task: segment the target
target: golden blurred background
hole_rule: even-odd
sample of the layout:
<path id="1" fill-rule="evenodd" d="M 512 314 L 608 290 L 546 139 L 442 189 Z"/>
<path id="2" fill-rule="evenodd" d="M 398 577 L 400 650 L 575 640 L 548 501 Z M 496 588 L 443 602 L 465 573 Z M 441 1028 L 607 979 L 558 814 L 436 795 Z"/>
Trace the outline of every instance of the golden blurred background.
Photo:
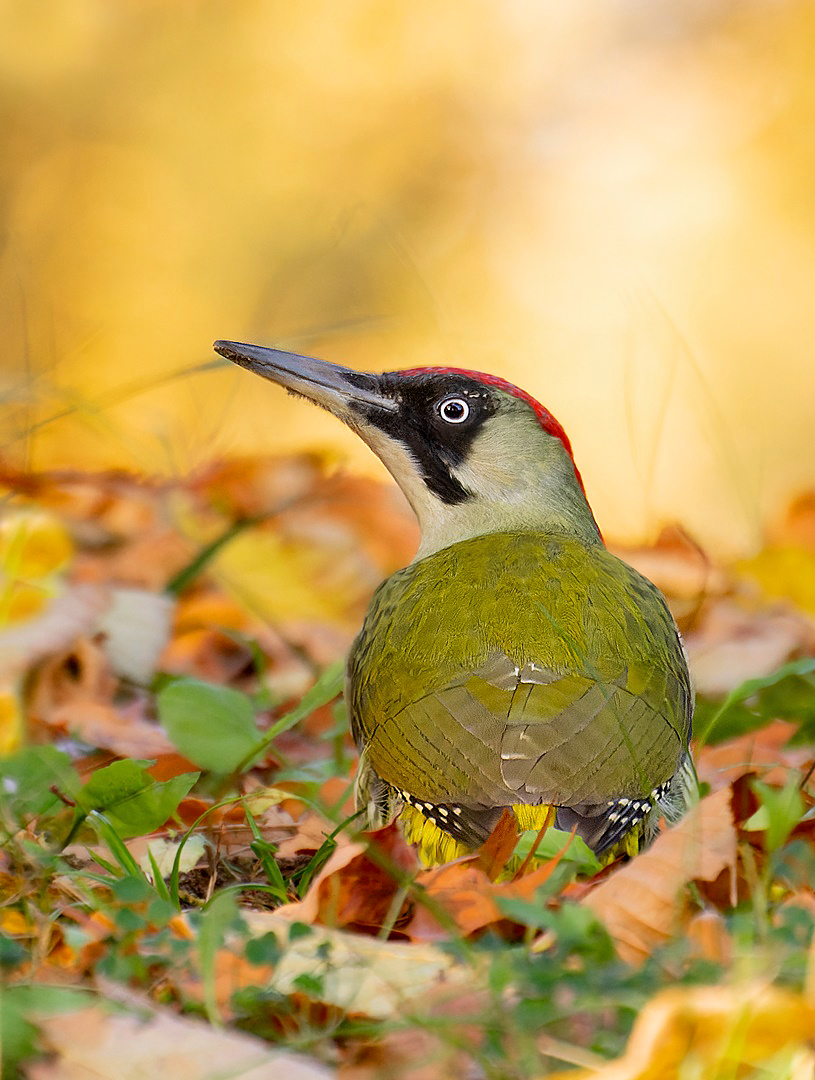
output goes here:
<path id="1" fill-rule="evenodd" d="M 393 4 L 378 0 L 174 0 L 0 0 L 0 237 L 0 302 L 4 455 L 16 465 L 120 466 L 157 473 L 183 474 L 215 456 L 319 446 L 367 471 L 379 466 L 333 419 L 220 361 L 210 352 L 214 337 L 274 344 L 371 370 L 446 363 L 495 371 L 534 392 L 567 427 L 600 524 L 610 536 L 634 540 L 677 518 L 718 553 L 750 551 L 792 494 L 815 484 L 815 6 L 786 0 L 587 0 Z"/>

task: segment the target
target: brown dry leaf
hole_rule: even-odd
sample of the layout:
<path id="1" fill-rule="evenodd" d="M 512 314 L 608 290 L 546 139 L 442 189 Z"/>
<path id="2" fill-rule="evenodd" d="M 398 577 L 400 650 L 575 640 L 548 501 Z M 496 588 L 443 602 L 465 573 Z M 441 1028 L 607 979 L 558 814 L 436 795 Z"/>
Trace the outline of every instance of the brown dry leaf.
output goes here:
<path id="1" fill-rule="evenodd" d="M 715 910 L 704 910 L 694 915 L 687 926 L 686 935 L 693 954 L 713 963 L 725 966 L 731 963 L 733 951 L 733 942 L 723 916 Z"/>
<path id="2" fill-rule="evenodd" d="M 45 657 L 61 652 L 79 637 L 91 633 L 110 601 L 107 589 L 85 585 L 69 587 L 51 601 L 41 614 L 7 628 L 0 634 L 0 670 L 5 676 L 20 673 Z"/>
<path id="3" fill-rule="evenodd" d="M 315 878 L 302 901 L 279 909 L 279 914 L 286 919 L 335 927 L 353 927 L 358 930 L 376 932 L 385 924 L 399 889 L 398 877 L 415 872 L 418 866 L 417 854 L 404 840 L 397 824 L 366 834 L 368 843 L 350 843 L 334 852 L 322 870 Z"/>
<path id="4" fill-rule="evenodd" d="M 236 518 L 251 518 L 262 515 L 273 515 L 282 532 L 307 543 L 323 544 L 334 523 L 353 531 L 355 544 L 363 548 L 381 570 L 379 577 L 405 564 L 413 556 L 418 540 L 418 525 L 404 498 L 395 486 L 383 484 L 367 478 L 330 472 L 327 462 L 316 454 L 297 454 L 286 456 L 243 458 L 213 464 L 196 478 L 194 490 Z"/>
<path id="5" fill-rule="evenodd" d="M 268 660 L 268 668 L 264 675 L 264 683 L 276 701 L 300 697 L 313 684 L 314 672 L 271 626 L 252 618 L 246 610 L 212 585 L 199 583 L 195 591 L 183 593 L 177 606 L 172 638 L 163 652 L 161 660 L 162 670 L 172 674 L 194 676 L 212 682 L 230 684 L 249 671 L 254 679 L 254 657 L 248 641 L 255 642 Z"/>
<path id="6" fill-rule="evenodd" d="M 244 956 L 242 943 L 227 937 L 226 943 L 222 943 L 215 953 L 212 989 L 217 1011 L 224 1022 L 232 1019 L 234 1014 L 232 1003 L 233 995 L 242 989 L 266 985 L 272 976 L 272 966 L 252 964 Z M 180 993 L 182 998 L 196 1001 L 203 1004 L 205 997 L 204 985 L 200 976 L 194 969 L 187 966 L 178 966 L 165 975 L 167 986 Z M 182 932 L 189 935 L 189 940 L 195 940 L 195 933 L 184 916 L 180 916 Z"/>
<path id="7" fill-rule="evenodd" d="M 815 492 L 807 492 L 794 499 L 783 519 L 770 527 L 770 538 L 780 547 L 802 548 L 815 553 Z"/>
<path id="8" fill-rule="evenodd" d="M 120 708 L 98 701 L 77 696 L 69 702 L 55 708 L 48 713 L 48 725 L 70 733 L 89 745 L 107 750 L 121 757 L 148 759 L 174 752 L 174 747 L 162 730 L 146 718 L 143 704 L 137 701 Z"/>
<path id="9" fill-rule="evenodd" d="M 442 984 L 431 988 L 420 1004 L 421 1011 L 417 1022 L 409 1027 L 384 1032 L 374 1040 L 351 1042 L 345 1048 L 345 1058 L 339 1069 L 339 1080 L 456 1080 L 480 1074 L 474 1070 L 471 1049 L 483 1045 L 485 1021 L 494 1005 L 487 990 L 479 986 L 451 987 Z M 430 1023 L 422 1023 L 422 1017 L 432 1018 Z"/>
<path id="10" fill-rule="evenodd" d="M 451 929 L 456 929 L 465 936 L 503 919 L 493 900 L 493 891 L 496 887 L 483 870 L 478 867 L 475 857 L 468 856 L 458 861 L 429 870 L 419 876 L 418 881 L 425 889 L 428 899 L 428 903 L 417 902 L 411 921 L 402 929 L 414 941 L 441 941 L 450 937 Z"/>
<path id="11" fill-rule="evenodd" d="M 592 910 L 608 930 L 622 959 L 633 965 L 641 964 L 655 947 L 669 940 L 677 930 L 684 906 L 682 890 L 692 880 L 713 881 L 725 870 L 736 867 L 737 839 L 731 807 L 731 793 L 728 787 L 706 797 L 677 825 L 661 834 L 650 848 L 617 871 L 586 896 L 582 902 Z"/>
<path id="12" fill-rule="evenodd" d="M 465 936 L 479 932 L 488 926 L 505 922 L 511 924 L 511 920 L 500 911 L 495 901 L 501 897 L 528 901 L 533 897 L 537 889 L 546 882 L 562 857 L 563 851 L 536 870 L 514 881 L 501 884 L 495 884 L 478 864 L 478 856 L 468 856 L 446 865 L 424 872 L 416 881 L 423 886 L 429 903 L 425 905 L 417 902 L 411 922 L 401 929 L 413 940 L 442 940 L 448 937 L 451 925 Z"/>
<path id="13" fill-rule="evenodd" d="M 231 859 L 242 858 L 254 858 L 251 846 L 255 838 L 245 816 L 242 806 L 235 806 L 236 813 L 217 817 L 210 817 L 207 829 L 219 855 Z M 281 846 L 303 836 L 300 826 L 284 808 L 276 804 L 254 814 L 256 825 L 266 843 L 277 845 L 279 852 Z M 323 841 L 326 829 L 325 823 L 321 821 L 322 831 L 320 841 L 315 844 L 313 850 L 317 849 Z"/>
<path id="14" fill-rule="evenodd" d="M 624 1057 L 597 1069 L 557 1074 L 555 1080 L 672 1080 L 682 1076 L 692 1076 L 698 1080 L 729 1080 L 736 1076 L 755 1075 L 753 1070 L 785 1051 L 789 1056 L 783 1067 L 777 1060 L 767 1076 L 811 1077 L 815 1068 L 815 1007 L 795 993 L 776 987 L 754 983 L 730 986 L 665 989 L 646 1005 L 636 1020 Z"/>
<path id="15" fill-rule="evenodd" d="M 279 1076 L 291 1080 L 331 1080 L 333 1070 L 297 1055 L 270 1049 L 267 1043 L 246 1034 L 214 1028 L 202 1022 L 178 1016 L 169 1010 L 154 1010 L 146 1018 L 127 1014 L 110 1014 L 97 1006 L 79 1011 L 45 1018 L 38 1022 L 46 1046 L 55 1057 L 50 1060 L 27 1065 L 27 1076 L 32 1080 L 142 1080 L 146 1077 L 166 1077 L 175 1080 L 209 1080 L 220 1075 L 240 1080 L 270 1080 Z"/>
<path id="16" fill-rule="evenodd" d="M 517 821 L 509 807 L 504 807 L 501 816 L 487 839 L 478 852 L 477 863 L 491 881 L 495 881 L 505 869 L 518 841 L 519 833 Z"/>
<path id="17" fill-rule="evenodd" d="M 155 520 L 157 503 L 166 489 L 165 485 L 150 482 L 122 470 L 88 471 L 72 469 L 56 469 L 33 473 L 15 470 L 6 463 L 0 465 L 0 484 L 43 507 L 50 509 L 71 524 L 73 530 L 87 526 L 95 526 L 94 536 L 106 540 L 141 532 Z"/>
<path id="18" fill-rule="evenodd" d="M 312 490 L 324 469 L 318 454 L 296 454 L 284 456 L 267 456 L 237 457 L 224 461 L 214 462 L 199 470 L 190 483 L 193 491 L 235 519 L 250 518 L 272 513 L 279 513 L 287 507 L 306 497 Z"/>
<path id="19" fill-rule="evenodd" d="M 788 741 L 798 729 L 798 724 L 782 721 L 775 721 L 758 731 L 746 734 L 713 746 L 706 745 L 696 754 L 695 763 L 700 780 L 709 784 L 713 791 L 729 785 L 740 776 L 748 772 L 756 772 L 764 782 L 783 785 L 788 779 L 790 770 L 800 770 L 812 757 L 812 746 L 787 746 Z"/>
<path id="20" fill-rule="evenodd" d="M 322 902 L 321 888 L 335 874 L 339 872 L 365 853 L 367 847 L 362 843 L 349 843 L 333 852 L 324 866 L 312 882 L 303 900 L 281 907 L 277 913 L 281 918 L 292 922 L 315 923 L 318 919 Z"/>
<path id="21" fill-rule="evenodd" d="M 279 628 L 286 639 L 301 646 L 321 664 L 334 659 L 346 649 L 358 627 L 373 590 L 386 574 L 407 563 L 415 550 L 418 528 L 402 497 L 388 487 L 363 478 L 327 475 L 317 459 L 304 456 L 292 459 L 273 459 L 216 467 L 202 486 L 219 506 L 232 501 L 244 515 L 266 514 L 268 520 L 240 534 L 219 552 L 213 565 L 220 579 L 242 607 Z M 249 491 L 240 478 L 248 477 Z M 252 481 L 259 483 L 258 490 L 252 491 Z"/>
<path id="22" fill-rule="evenodd" d="M 367 834 L 367 842 L 350 843 L 334 852 L 312 883 L 303 901 L 281 907 L 276 914 L 287 920 L 376 932 L 390 919 L 398 932 L 415 941 L 434 941 L 449 938 L 451 930 L 467 935 L 483 930 L 487 926 L 510 921 L 502 914 L 495 902 L 499 896 L 528 900 L 548 878 L 559 861 L 559 856 L 515 882 L 495 884 L 479 863 L 480 855 L 468 856 L 451 863 L 419 874 L 415 879 L 421 890 L 396 913 L 392 905 L 399 901 L 399 880 L 415 872 L 419 866 L 415 850 L 405 843 L 397 823 Z M 510 833 L 517 833 L 514 823 L 496 831 L 497 843 L 504 849 Z M 501 852 L 500 869 L 507 861 Z"/>
<path id="23" fill-rule="evenodd" d="M 80 639 L 70 654 L 59 656 L 48 662 L 37 673 L 32 687 L 30 713 L 33 719 L 47 727 L 69 732 L 89 745 L 106 749 L 122 757 L 152 758 L 175 753 L 175 749 L 160 727 L 147 718 L 147 701 L 139 697 L 126 706 L 118 706 L 113 703 L 119 685 L 101 645 L 87 639 Z"/>
<path id="24" fill-rule="evenodd" d="M 701 625 L 685 639 L 692 676 L 698 693 L 714 697 L 724 696 L 747 679 L 771 674 L 794 655 L 810 652 L 815 648 L 815 627 L 803 616 L 780 607 L 749 611 L 732 600 L 723 600 L 706 607 Z"/>
<path id="25" fill-rule="evenodd" d="M 108 582 L 158 592 L 196 556 L 199 544 L 183 537 L 173 528 L 162 523 L 144 534 L 139 534 L 111 550 L 81 552 L 76 558 L 72 573 L 76 580 L 86 582 Z"/>
<path id="26" fill-rule="evenodd" d="M 278 854 L 283 857 L 293 857 L 300 854 L 316 852 L 323 844 L 330 829 L 327 825 L 324 818 L 313 812 L 307 812 L 296 818 L 296 831 L 287 838 L 281 839 L 278 848 Z M 342 850 L 350 843 L 344 833 L 340 833 L 336 838 L 338 845 L 337 851 Z M 291 800 L 291 808 L 284 805 L 283 809 L 295 816 L 294 805 L 294 800 Z"/>

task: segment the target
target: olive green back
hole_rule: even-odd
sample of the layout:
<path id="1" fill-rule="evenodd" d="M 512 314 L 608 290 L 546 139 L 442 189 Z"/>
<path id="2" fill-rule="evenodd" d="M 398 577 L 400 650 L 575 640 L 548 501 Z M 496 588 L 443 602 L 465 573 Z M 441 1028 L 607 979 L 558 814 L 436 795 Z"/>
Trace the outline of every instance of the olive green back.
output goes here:
<path id="1" fill-rule="evenodd" d="M 675 625 L 657 588 L 599 544 L 589 544 L 564 534 L 496 533 L 467 540 L 437 552 L 393 575 L 377 590 L 349 660 L 347 693 L 354 736 L 368 766 L 389 785 L 432 803 L 471 803 L 492 806 L 544 802 L 565 806 L 646 795 L 673 775 L 688 742 L 692 705 L 688 672 Z"/>

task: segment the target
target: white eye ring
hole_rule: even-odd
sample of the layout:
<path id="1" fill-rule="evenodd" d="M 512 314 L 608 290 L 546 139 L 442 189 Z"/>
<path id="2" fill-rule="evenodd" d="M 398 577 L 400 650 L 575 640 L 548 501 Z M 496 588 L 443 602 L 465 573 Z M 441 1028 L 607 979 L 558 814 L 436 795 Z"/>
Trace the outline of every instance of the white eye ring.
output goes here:
<path id="1" fill-rule="evenodd" d="M 466 421 L 470 414 L 470 407 L 466 400 L 458 397 L 451 397 L 441 402 L 438 407 L 439 414 L 445 422 L 453 424 L 460 424 Z"/>

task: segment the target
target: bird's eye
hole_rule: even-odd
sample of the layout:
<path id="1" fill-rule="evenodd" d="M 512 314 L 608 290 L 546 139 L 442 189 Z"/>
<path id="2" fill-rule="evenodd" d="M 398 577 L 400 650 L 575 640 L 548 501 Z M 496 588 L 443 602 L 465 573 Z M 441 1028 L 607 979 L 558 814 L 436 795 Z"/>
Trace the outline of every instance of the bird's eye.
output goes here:
<path id="1" fill-rule="evenodd" d="M 456 397 L 446 399 L 439 404 L 438 409 L 441 418 L 447 422 L 453 424 L 460 424 L 467 420 L 470 413 L 470 408 L 467 402 L 461 398 Z"/>

